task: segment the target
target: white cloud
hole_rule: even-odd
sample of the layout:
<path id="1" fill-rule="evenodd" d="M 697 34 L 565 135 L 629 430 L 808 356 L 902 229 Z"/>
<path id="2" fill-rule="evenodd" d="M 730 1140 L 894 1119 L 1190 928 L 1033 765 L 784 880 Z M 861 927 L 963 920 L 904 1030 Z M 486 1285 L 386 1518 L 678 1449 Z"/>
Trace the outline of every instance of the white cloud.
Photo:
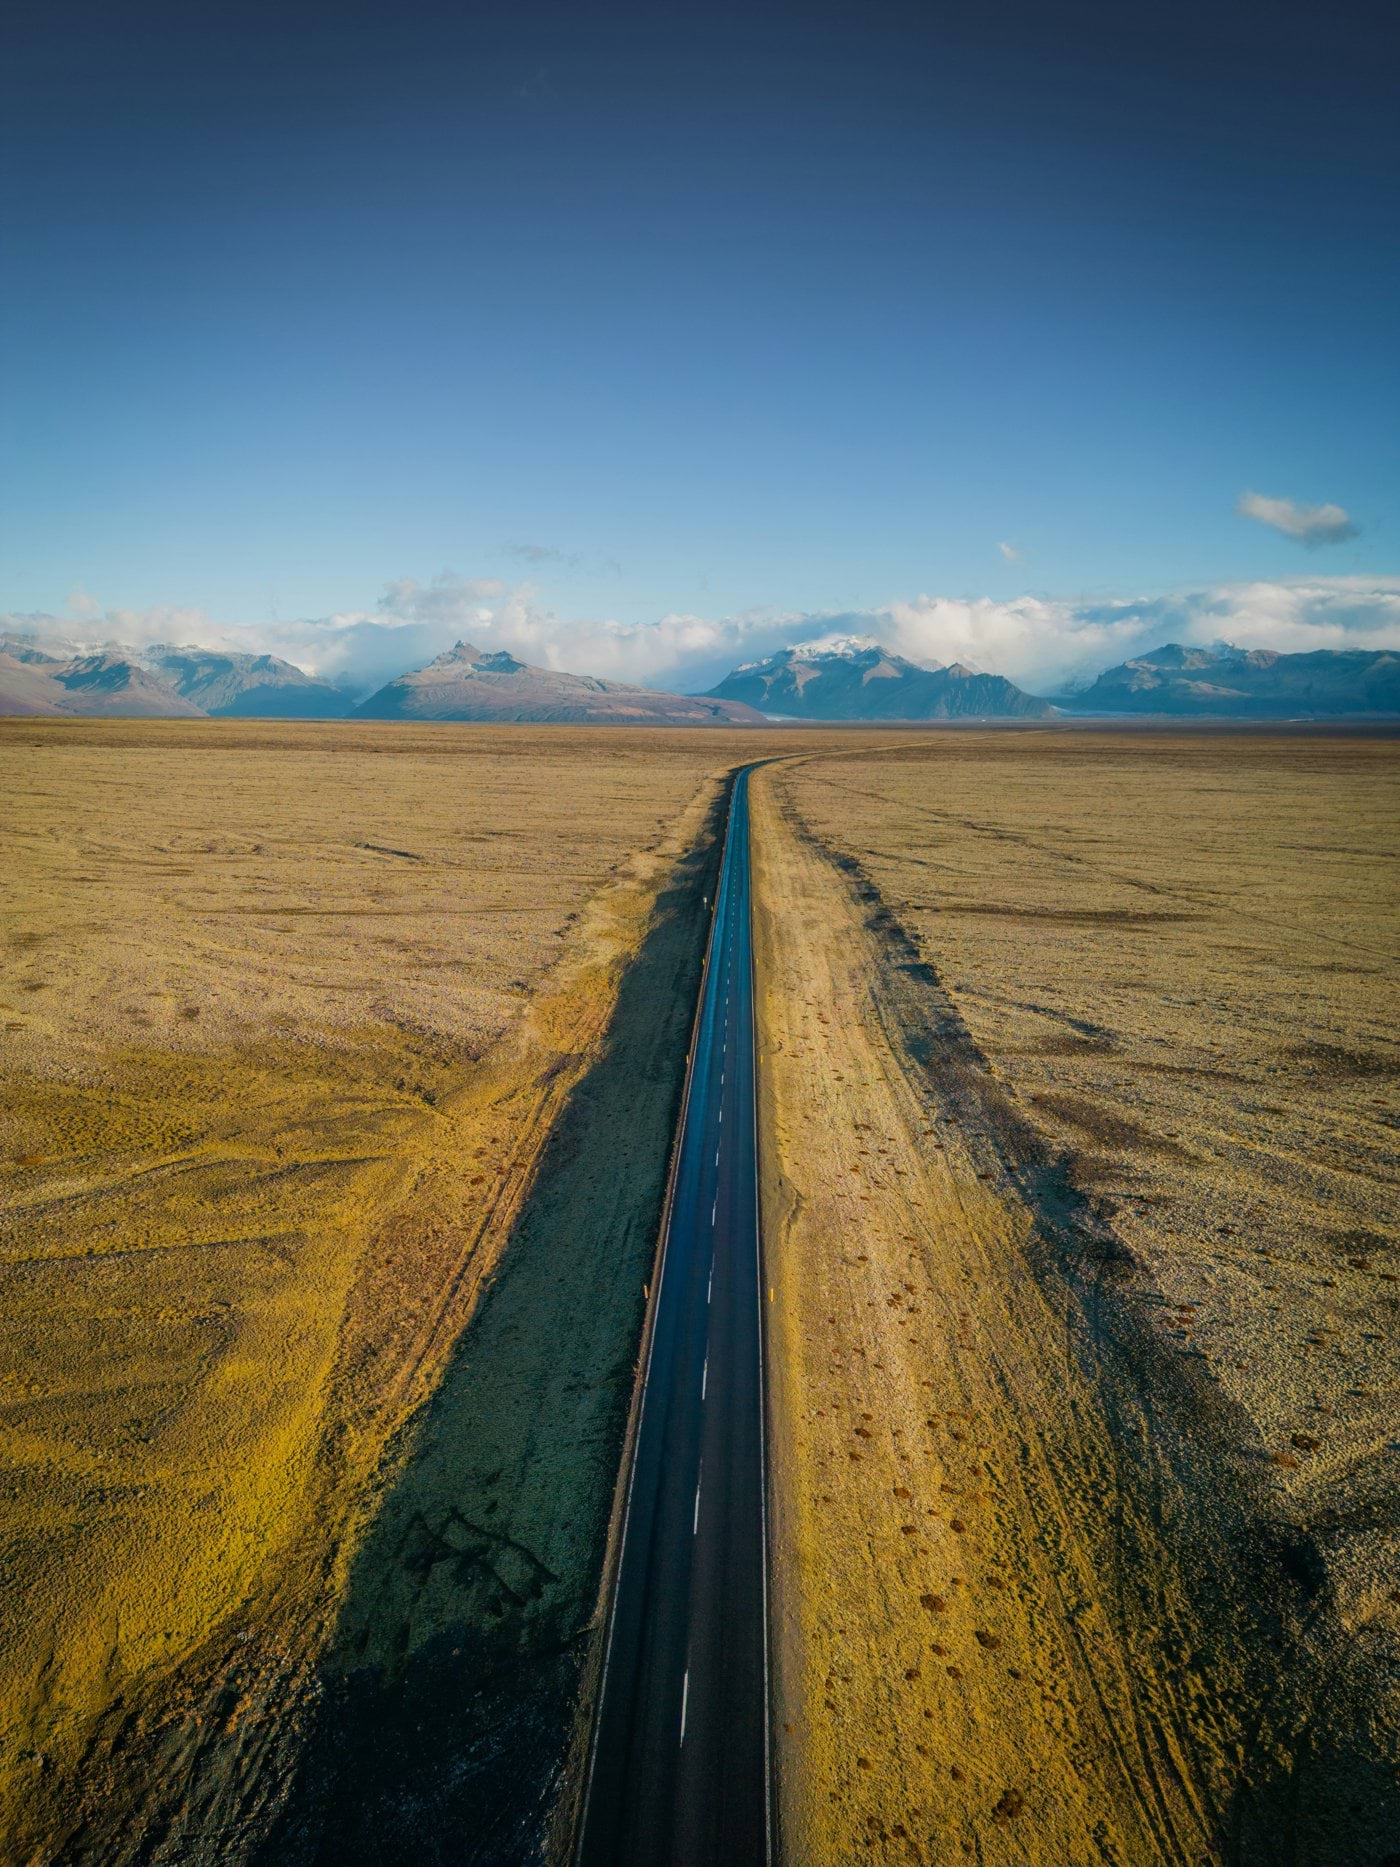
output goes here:
<path id="1" fill-rule="evenodd" d="M 1000 541 L 996 547 L 1004 559 L 1011 562 L 1018 560 L 1022 555 L 1020 549 L 1005 541 Z"/>
<path id="2" fill-rule="evenodd" d="M 1247 490 L 1239 498 L 1236 509 L 1239 514 L 1265 525 L 1309 547 L 1345 542 L 1358 536 L 1358 529 L 1344 508 L 1330 502 L 1317 506 L 1306 506 L 1289 499 L 1270 498 Z"/>
<path id="3" fill-rule="evenodd" d="M 81 585 L 75 585 L 70 592 L 67 605 L 69 614 L 76 619 L 90 621 L 101 616 L 101 606 L 86 591 Z"/>
<path id="4" fill-rule="evenodd" d="M 462 615 L 466 609 L 481 606 L 503 596 L 508 588 L 500 579 L 465 579 L 450 571 L 443 571 L 426 586 L 411 578 L 401 578 L 389 584 L 379 599 L 378 610 L 389 618 L 427 621 Z"/>
<path id="5" fill-rule="evenodd" d="M 942 664 L 959 661 L 1007 675 L 1033 691 L 1050 692 L 1167 641 L 1206 645 L 1218 641 L 1290 651 L 1321 648 L 1400 648 L 1400 578 L 1337 577 L 1221 585 L 1154 597 L 1073 601 L 1026 595 L 1006 602 L 923 594 L 857 613 L 755 611 L 715 618 L 675 612 L 645 623 L 561 616 L 541 602 L 533 587 L 443 574 L 426 583 L 404 578 L 388 586 L 374 608 L 317 618 L 249 625 L 220 624 L 197 609 L 101 610 L 89 602 L 64 617 L 0 617 L 0 627 L 91 646 L 113 641 L 138 648 L 162 641 L 277 654 L 362 696 L 405 670 L 422 665 L 462 638 L 485 648 L 505 648 L 540 666 L 693 691 L 712 685 L 734 666 L 796 643 L 839 636 L 866 635 L 914 661 Z"/>
<path id="6" fill-rule="evenodd" d="M 1027 596 L 1004 603 L 925 596 L 891 605 L 869 624 L 892 647 L 915 658 L 970 661 L 1047 693 L 1168 641 L 1205 645 L 1225 639 L 1242 646 L 1293 651 L 1322 648 L 1400 648 L 1400 579 L 1332 579 L 1223 585 L 1151 598 L 1071 602 Z"/>

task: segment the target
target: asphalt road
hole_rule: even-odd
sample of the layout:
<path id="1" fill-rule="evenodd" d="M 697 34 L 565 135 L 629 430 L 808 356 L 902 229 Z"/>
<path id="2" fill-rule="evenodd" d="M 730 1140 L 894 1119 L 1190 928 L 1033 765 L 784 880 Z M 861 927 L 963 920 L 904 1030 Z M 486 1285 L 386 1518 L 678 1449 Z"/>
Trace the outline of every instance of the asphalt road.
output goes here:
<path id="1" fill-rule="evenodd" d="M 763 1394 L 747 775 L 740 772 L 735 785 L 656 1301 L 578 1857 L 581 1867 L 747 1866 L 770 1858 Z"/>

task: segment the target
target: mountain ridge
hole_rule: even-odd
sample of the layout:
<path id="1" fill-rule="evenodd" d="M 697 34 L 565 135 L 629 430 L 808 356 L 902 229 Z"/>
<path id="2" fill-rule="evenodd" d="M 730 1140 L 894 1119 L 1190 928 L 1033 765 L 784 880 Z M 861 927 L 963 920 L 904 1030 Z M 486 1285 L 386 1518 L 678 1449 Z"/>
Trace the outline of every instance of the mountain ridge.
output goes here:
<path id="1" fill-rule="evenodd" d="M 355 710 L 354 718 L 480 721 L 494 720 L 524 723 L 703 724 L 762 724 L 761 715 L 743 704 L 701 696 L 685 696 L 584 675 L 577 675 L 535 667 L 504 651 L 483 651 L 461 640 L 423 668 L 406 673 L 385 684 Z"/>
<path id="2" fill-rule="evenodd" d="M 735 667 L 704 694 L 685 694 L 531 665 L 506 650 L 484 650 L 464 641 L 382 685 L 357 705 L 348 691 L 277 656 L 167 642 L 143 649 L 0 631 L 0 713 L 29 716 L 311 719 L 343 718 L 696 725 L 760 723 L 766 719 L 919 723 L 943 720 L 1158 716 L 1188 719 L 1385 718 L 1400 716 L 1400 652 L 1386 649 L 1283 650 L 1166 642 L 1104 670 L 1087 686 L 1046 699 L 964 663 L 916 662 L 861 634 L 795 644 Z"/>
<path id="3" fill-rule="evenodd" d="M 0 637 L 0 713 L 42 716 L 165 718 L 202 718 L 204 710 L 184 698 L 131 655 L 108 646 L 60 660 L 18 637 Z"/>
<path id="4" fill-rule="evenodd" d="M 353 701 L 337 687 L 270 653 L 255 654 L 185 645 L 158 644 L 142 652 L 142 663 L 160 676 L 181 698 L 191 701 L 212 718 L 344 718 L 353 711 Z"/>
<path id="5" fill-rule="evenodd" d="M 1167 715 L 1204 718 L 1383 717 L 1400 713 L 1400 654 L 1390 650 L 1328 649 L 1295 652 L 1241 648 L 1225 643 L 1202 647 L 1170 642 L 1103 671 L 1089 687 L 1058 702 L 1065 711 Z"/>
<path id="6" fill-rule="evenodd" d="M 947 666 L 920 665 L 867 638 L 849 637 L 826 643 L 803 644 L 779 650 L 762 660 L 738 666 L 707 692 L 711 698 L 741 700 L 770 717 L 810 719 L 916 722 L 958 718 L 1045 718 L 1055 713 L 1052 703 L 1024 691 L 1004 676 L 983 673 L 958 662 Z"/>
<path id="7" fill-rule="evenodd" d="M 352 712 L 351 699 L 337 688 L 276 656 L 162 643 L 139 651 L 109 642 L 92 647 L 8 632 L 0 635 L 0 712 L 36 716 L 190 718 L 343 718 Z"/>

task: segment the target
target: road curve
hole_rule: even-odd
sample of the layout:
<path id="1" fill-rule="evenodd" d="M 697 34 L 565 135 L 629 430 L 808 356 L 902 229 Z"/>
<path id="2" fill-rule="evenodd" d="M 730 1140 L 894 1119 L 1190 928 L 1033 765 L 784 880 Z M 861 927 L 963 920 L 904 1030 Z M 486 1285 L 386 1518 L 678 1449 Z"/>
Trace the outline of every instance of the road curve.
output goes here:
<path id="1" fill-rule="evenodd" d="M 747 1867 L 770 1858 L 763 1366 L 755 1108 L 755 1066 L 747 781 L 743 770 L 736 778 L 663 1246 L 577 1859 L 580 1867 Z"/>

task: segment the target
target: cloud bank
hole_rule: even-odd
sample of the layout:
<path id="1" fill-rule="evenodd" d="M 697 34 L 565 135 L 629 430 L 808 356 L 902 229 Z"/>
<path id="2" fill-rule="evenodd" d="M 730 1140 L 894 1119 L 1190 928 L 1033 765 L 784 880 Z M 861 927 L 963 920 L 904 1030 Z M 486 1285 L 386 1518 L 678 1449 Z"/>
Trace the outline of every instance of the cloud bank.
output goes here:
<path id="1" fill-rule="evenodd" d="M 1359 536 L 1359 530 L 1343 507 L 1330 503 L 1309 507 L 1288 499 L 1276 499 L 1247 491 L 1241 495 L 1236 508 L 1239 513 L 1309 547 L 1342 543 Z"/>
<path id="2" fill-rule="evenodd" d="M 1069 600 L 1028 595 L 1008 601 L 923 594 L 859 612 L 754 611 L 716 618 L 674 612 L 646 624 L 562 616 L 542 603 L 532 586 L 444 573 L 426 582 L 405 578 L 389 584 L 372 608 L 316 618 L 248 625 L 221 624 L 195 608 L 104 609 L 83 596 L 71 602 L 69 616 L 0 617 L 0 627 L 89 647 L 113 642 L 140 649 L 162 641 L 278 655 L 363 697 L 404 670 L 422 665 L 462 638 L 556 669 L 696 692 L 713 684 L 734 666 L 796 643 L 852 635 L 869 636 L 914 661 L 937 664 L 959 661 L 1009 676 L 1031 691 L 1052 694 L 1167 640 L 1204 645 L 1222 641 L 1281 650 L 1400 648 L 1400 578 L 1336 577 L 1221 585 L 1144 598 Z"/>

